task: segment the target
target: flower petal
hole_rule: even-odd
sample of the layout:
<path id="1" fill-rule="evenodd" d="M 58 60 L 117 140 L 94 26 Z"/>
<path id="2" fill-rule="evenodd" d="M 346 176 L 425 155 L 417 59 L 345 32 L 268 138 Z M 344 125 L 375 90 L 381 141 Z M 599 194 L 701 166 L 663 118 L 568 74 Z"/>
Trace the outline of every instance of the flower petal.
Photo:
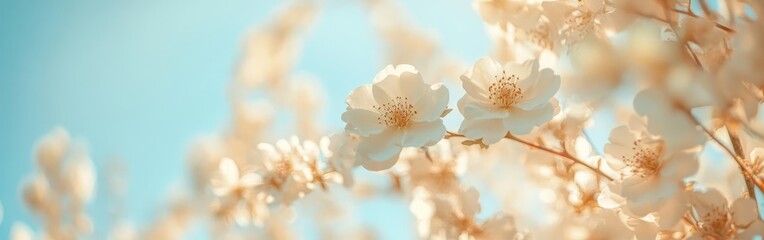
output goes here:
<path id="1" fill-rule="evenodd" d="M 529 133 L 537 126 L 550 121 L 555 114 L 556 106 L 556 100 L 552 103 L 548 103 L 546 104 L 531 110 L 525 110 L 518 108 L 512 108 L 509 112 L 509 116 L 503 119 L 504 127 L 510 131 L 511 133 L 521 135 Z"/>
<path id="2" fill-rule="evenodd" d="M 659 210 L 657 214 L 658 217 L 657 222 L 661 229 L 668 229 L 674 227 L 682 218 L 687 211 L 688 210 L 687 203 L 684 197 L 682 197 L 683 192 L 678 192 L 676 196 L 671 198 L 662 205 Z"/>
<path id="3" fill-rule="evenodd" d="M 757 209 L 756 201 L 752 199 L 748 198 L 740 198 L 734 201 L 730 209 L 731 214 L 733 222 L 736 226 L 741 227 L 747 227 L 754 221 L 758 219 Z"/>
<path id="4" fill-rule="evenodd" d="M 519 79 L 518 85 L 524 90 L 529 88 L 534 85 L 536 85 L 539 74 L 538 67 L 539 69 L 539 61 L 536 59 L 531 59 L 521 63 L 517 63 L 513 62 L 507 63 L 504 67 L 507 75 L 513 75 Z"/>
<path id="5" fill-rule="evenodd" d="M 426 90 L 427 94 L 415 105 L 415 109 L 419 112 L 413 118 L 414 121 L 432 121 L 438 119 L 442 113 L 447 107 L 449 98 L 449 94 L 447 88 L 441 84 L 435 84 L 431 86 L 431 90 Z"/>
<path id="6" fill-rule="evenodd" d="M 495 82 L 497 75 L 502 73 L 503 69 L 499 63 L 488 57 L 483 57 L 476 62 L 472 69 L 471 69 L 466 73 L 461 76 L 462 83 L 466 93 L 476 99 L 483 100 L 487 100 L 488 94 L 488 87 Z"/>
<path id="7" fill-rule="evenodd" d="M 347 98 L 346 103 L 350 108 L 358 109 L 375 110 L 374 107 L 377 103 L 374 98 L 372 91 L 372 84 L 365 84 L 351 91 Z"/>
<path id="8" fill-rule="evenodd" d="M 667 178 L 679 180 L 689 177 L 697 172 L 699 167 L 699 161 L 696 157 L 695 153 L 690 151 L 683 151 L 675 153 L 669 155 L 664 158 L 665 159 L 660 171 L 661 176 Z"/>
<path id="9" fill-rule="evenodd" d="M 529 87 L 523 94 L 524 99 L 516 105 L 519 108 L 529 110 L 547 102 L 556 94 L 560 87 L 561 82 L 559 75 L 554 74 L 553 70 L 546 68 L 539 73 L 538 79 L 534 85 Z"/>
<path id="10" fill-rule="evenodd" d="M 468 95 L 464 95 L 457 103 L 459 110 L 466 119 L 476 120 L 485 119 L 495 119 L 506 118 L 509 113 L 505 110 L 497 108 L 487 103 L 476 100 Z"/>
<path id="11" fill-rule="evenodd" d="M 401 144 L 403 135 L 403 131 L 395 128 L 389 128 L 380 133 L 362 139 L 357 150 L 359 155 L 363 155 L 374 161 L 379 161 L 386 160 L 393 156 L 397 155 L 401 150 Z"/>
<path id="12" fill-rule="evenodd" d="M 363 136 L 367 136 L 377 134 L 383 131 L 387 127 L 379 123 L 380 114 L 376 110 L 356 109 L 350 109 L 343 113 L 341 117 L 343 121 L 350 125 L 356 133 Z"/>
<path id="13" fill-rule="evenodd" d="M 435 121 L 429 122 L 416 122 L 404 130 L 403 141 L 403 147 L 416 147 L 429 146 L 434 144 L 438 141 L 443 138 L 446 132 L 446 129 L 441 119 L 436 119 Z"/>
<path id="14" fill-rule="evenodd" d="M 387 159 L 381 160 L 373 160 L 368 158 L 364 156 L 359 156 L 358 161 L 360 162 L 361 166 L 368 170 L 373 171 L 380 171 L 388 169 L 392 167 L 397 163 L 399 156 L 397 154 Z M 399 147 L 398 153 L 400 153 L 400 149 Z"/>
<path id="15" fill-rule="evenodd" d="M 465 135 L 466 138 L 471 139 L 482 139 L 483 144 L 492 144 L 497 142 L 503 138 L 507 132 L 502 123 L 502 119 L 465 119 L 461 124 L 459 132 Z"/>

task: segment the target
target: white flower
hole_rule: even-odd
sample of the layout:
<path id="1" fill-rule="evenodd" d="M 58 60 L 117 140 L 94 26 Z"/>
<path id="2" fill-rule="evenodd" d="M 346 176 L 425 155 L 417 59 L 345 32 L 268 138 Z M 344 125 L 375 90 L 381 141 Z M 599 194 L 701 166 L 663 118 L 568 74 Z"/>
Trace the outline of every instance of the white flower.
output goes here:
<path id="1" fill-rule="evenodd" d="M 421 194 L 416 197 L 411 207 L 425 208 L 429 211 L 424 211 L 416 215 L 420 218 L 430 216 L 430 219 L 419 219 L 429 223 L 428 231 L 431 238 L 439 239 L 438 236 L 447 239 L 513 239 L 517 233 L 515 226 L 513 217 L 501 212 L 494 215 L 490 218 L 483 221 L 477 220 L 477 215 L 481 210 L 479 199 L 479 192 L 473 187 L 460 189 L 445 196 Z"/>
<path id="2" fill-rule="evenodd" d="M 479 60 L 475 63 L 474 67 L 461 77 L 466 94 L 459 100 L 458 105 L 459 110 L 465 118 L 461 125 L 459 132 L 471 139 L 482 139 L 483 143 L 488 144 L 496 143 L 509 132 L 513 134 L 528 134 L 533 128 L 550 120 L 558 111 L 558 105 L 557 100 L 553 98 L 560 86 L 560 77 L 554 74 L 553 70 L 547 68 L 539 71 L 539 64 L 537 60 L 527 61 L 521 64 L 515 63 L 509 63 L 503 66 L 495 60 L 486 57 Z"/>
<path id="3" fill-rule="evenodd" d="M 27 225 L 22 222 L 17 221 L 15 222 L 14 222 L 10 230 L 10 239 L 13 240 L 31 240 L 35 239 L 35 235 L 32 229 Z"/>
<path id="4" fill-rule="evenodd" d="M 525 1 L 505 0 L 474 0 L 473 5 L 485 23 L 494 24 L 504 27 L 509 23 L 520 29 L 528 29 L 534 27 L 539 21 L 541 15 L 540 6 L 537 4 L 531 4 Z"/>
<path id="5" fill-rule="evenodd" d="M 72 161 L 68 167 L 69 176 L 66 180 L 72 196 L 74 200 L 79 203 L 87 203 L 92 199 L 96 183 L 96 175 L 92 161 L 86 156 L 80 156 Z"/>
<path id="6" fill-rule="evenodd" d="M 242 195 L 247 191 L 262 182 L 261 178 L 258 175 L 251 171 L 241 171 L 235 162 L 229 158 L 223 158 L 220 162 L 218 171 L 211 179 L 211 187 L 215 195 L 220 196 L 225 196 L 231 194 L 239 195 L 239 197 L 244 197 Z"/>
<path id="7" fill-rule="evenodd" d="M 326 145 L 326 152 L 328 161 L 331 167 L 337 171 L 342 177 L 342 182 L 345 187 L 351 187 L 353 183 L 352 169 L 357 166 L 356 163 L 356 154 L 355 150 L 361 138 L 354 134 L 347 131 L 333 134 L 327 138 L 327 140 L 322 139 L 322 145 Z M 329 143 L 323 143 L 327 141 Z"/>
<path id="8" fill-rule="evenodd" d="M 691 237 L 698 239 L 704 239 L 717 237 L 728 238 L 733 238 L 737 234 L 735 229 L 742 229 L 751 228 L 754 223 L 758 220 L 758 215 L 756 209 L 756 203 L 753 199 L 747 198 L 740 198 L 734 201 L 732 205 L 728 206 L 727 199 L 717 190 L 712 188 L 704 192 L 698 191 L 692 192 L 690 200 L 699 226 L 699 232 Z"/>
<path id="9" fill-rule="evenodd" d="M 262 156 L 262 162 L 264 170 L 261 174 L 264 184 L 258 186 L 258 190 L 265 192 L 269 202 L 275 201 L 288 205 L 300 198 L 310 191 L 308 184 L 312 181 L 312 175 L 308 166 L 308 161 L 310 157 L 306 155 L 297 138 L 292 138 L 291 141 L 281 140 L 277 141 L 276 146 L 266 143 L 261 143 L 257 146 Z"/>
<path id="10" fill-rule="evenodd" d="M 399 65 L 395 67 L 389 65 L 376 76 L 372 84 L 363 85 L 357 88 L 350 93 L 346 102 L 348 106 L 341 118 L 347 123 L 347 130 L 362 137 L 357 150 L 359 164 L 370 170 L 381 170 L 390 168 L 395 164 L 402 147 L 416 147 L 431 146 L 444 137 L 446 130 L 440 115 L 446 110 L 448 99 L 448 90 L 440 84 L 429 85 L 424 82 L 421 76 L 413 66 L 407 65 Z"/>
<path id="11" fill-rule="evenodd" d="M 699 164 L 697 158 L 698 148 L 684 149 L 677 149 L 675 144 L 667 144 L 665 139 L 650 134 L 639 121 L 632 121 L 630 125 L 618 127 L 611 132 L 608 143 L 605 147 L 606 160 L 608 165 L 615 170 L 620 171 L 623 178 L 610 183 L 600 198 L 600 206 L 613 205 L 610 207 L 619 207 L 624 205 L 629 212 L 639 217 L 656 212 L 659 217 L 657 222 L 661 228 L 670 228 L 679 221 L 686 210 L 686 198 L 682 180 L 696 173 Z M 619 203 L 611 204 L 606 203 L 614 200 Z"/>

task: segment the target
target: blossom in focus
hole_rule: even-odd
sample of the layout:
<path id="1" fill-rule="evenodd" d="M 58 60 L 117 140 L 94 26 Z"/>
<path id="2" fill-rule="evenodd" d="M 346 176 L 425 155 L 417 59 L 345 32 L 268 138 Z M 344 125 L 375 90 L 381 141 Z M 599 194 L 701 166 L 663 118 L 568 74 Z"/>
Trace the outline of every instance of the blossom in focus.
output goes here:
<path id="1" fill-rule="evenodd" d="M 686 197 L 683 180 L 697 172 L 699 164 L 697 157 L 698 148 L 675 148 L 676 144 L 666 144 L 667 139 L 649 133 L 641 122 L 636 119 L 631 121 L 629 126 L 620 126 L 611 131 L 609 142 L 605 147 L 606 161 L 611 168 L 621 173 L 621 178 L 610 183 L 600 197 L 600 205 L 607 208 L 611 208 L 615 206 L 623 207 L 636 216 L 643 217 L 651 213 L 657 213 L 658 218 L 657 223 L 662 228 L 669 228 L 675 225 L 682 217 L 686 211 Z"/>
<path id="2" fill-rule="evenodd" d="M 488 144 L 496 143 L 505 136 L 507 132 L 520 135 L 529 133 L 537 126 L 549 121 L 559 110 L 558 103 L 554 96 L 560 86 L 560 77 L 551 69 L 546 68 L 539 71 L 539 64 L 537 60 L 532 60 L 521 63 L 509 63 L 503 66 L 495 60 L 486 57 L 477 61 L 472 69 L 468 70 L 461 78 L 466 94 L 458 101 L 458 107 L 465 119 L 461 124 L 459 132 L 471 139 L 482 139 L 483 143 Z"/>
<path id="3" fill-rule="evenodd" d="M 357 150 L 358 163 L 369 170 L 381 170 L 390 168 L 395 164 L 403 147 L 419 147 L 435 145 L 445 134 L 446 130 L 441 117 L 447 106 L 448 100 L 448 90 L 441 84 L 426 84 L 417 70 L 412 65 L 399 65 L 394 67 L 390 65 L 377 74 L 372 84 L 363 85 L 353 90 L 347 98 L 347 109 L 342 115 L 343 121 L 347 123 L 345 129 L 361 137 Z"/>
<path id="4" fill-rule="evenodd" d="M 693 191 L 690 196 L 690 202 L 694 211 L 694 219 L 697 219 L 699 227 L 698 232 L 693 234 L 689 239 L 706 239 L 710 238 L 733 239 L 737 234 L 738 239 L 751 239 L 739 236 L 737 230 L 746 229 L 746 230 L 757 231 L 760 235 L 764 228 L 754 229 L 763 222 L 758 219 L 758 215 L 756 209 L 756 201 L 749 198 L 740 198 L 734 201 L 732 205 L 728 205 L 727 199 L 716 189 L 711 188 L 706 191 Z"/>

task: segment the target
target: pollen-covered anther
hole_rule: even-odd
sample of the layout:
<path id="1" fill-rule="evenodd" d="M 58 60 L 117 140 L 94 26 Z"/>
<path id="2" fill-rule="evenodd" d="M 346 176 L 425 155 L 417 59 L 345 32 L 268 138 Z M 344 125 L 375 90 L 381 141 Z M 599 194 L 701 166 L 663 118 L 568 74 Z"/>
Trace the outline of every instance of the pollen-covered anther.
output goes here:
<path id="1" fill-rule="evenodd" d="M 407 126 L 411 123 L 414 116 L 418 113 L 415 109 L 413 105 L 409 103 L 408 97 L 397 97 L 380 106 L 373 106 L 380 114 L 377 119 L 379 124 L 389 126 L 393 126 L 403 128 Z"/>
<path id="2" fill-rule="evenodd" d="M 565 24 L 567 25 L 567 29 L 565 30 L 568 34 L 568 35 L 577 39 L 580 39 L 584 37 L 593 30 L 592 29 L 595 22 L 595 17 L 593 11 L 583 10 L 576 10 L 566 19 Z"/>
<path id="3" fill-rule="evenodd" d="M 663 153 L 663 142 L 658 142 L 651 144 L 646 143 L 640 139 L 641 140 L 635 140 L 632 145 L 632 150 L 637 152 L 632 156 L 622 156 L 626 165 L 630 168 L 630 172 L 634 175 L 640 176 L 644 178 L 653 176 L 660 170 L 660 158 Z"/>
<path id="4" fill-rule="evenodd" d="M 520 100 L 521 100 L 523 96 L 523 92 L 518 84 L 519 78 L 514 75 L 508 75 L 503 70 L 501 76 L 495 76 L 496 81 L 490 85 L 488 89 L 489 93 L 489 99 L 491 103 L 495 106 L 506 109 L 510 108 Z"/>

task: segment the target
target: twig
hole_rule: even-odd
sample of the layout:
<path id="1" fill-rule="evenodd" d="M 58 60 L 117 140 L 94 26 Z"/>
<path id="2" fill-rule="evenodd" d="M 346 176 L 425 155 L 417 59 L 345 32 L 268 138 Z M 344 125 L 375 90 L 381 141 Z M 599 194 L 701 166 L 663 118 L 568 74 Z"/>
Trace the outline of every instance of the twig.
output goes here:
<path id="1" fill-rule="evenodd" d="M 727 131 L 729 139 L 733 146 L 733 149 L 737 157 L 744 159 L 745 154 L 744 154 L 740 139 L 735 131 L 731 128 L 729 124 L 725 124 Z M 757 202 L 755 189 L 750 179 L 757 177 L 752 175 L 748 175 L 750 176 L 744 177 L 746 184 L 747 190 L 750 198 Z M 758 213 L 757 216 L 761 216 Z M 758 206 L 757 209 L 758 211 Z"/>
<path id="2" fill-rule="evenodd" d="M 529 142 L 516 137 L 510 133 L 507 133 L 505 137 L 506 138 L 523 144 L 552 154 L 557 155 L 561 157 L 566 158 L 586 167 L 598 174 L 606 178 L 610 181 L 614 181 L 614 178 L 606 174 L 599 169 L 592 166 L 573 156 L 566 152 L 561 152 L 550 149 L 546 147 Z M 464 137 L 464 135 L 452 132 L 447 131 L 444 138 L 447 139 L 455 137 Z"/>
<path id="3" fill-rule="evenodd" d="M 614 178 L 606 174 L 599 169 L 592 166 L 573 156 L 566 152 L 559 152 L 543 146 L 534 144 L 530 142 L 526 141 L 515 136 L 508 132 L 505 138 L 521 143 L 530 147 L 538 149 L 561 157 L 566 158 L 586 167 L 598 174 L 606 178 L 610 181 L 614 181 Z"/>
<path id="4" fill-rule="evenodd" d="M 434 162 L 432 157 L 428 149 L 426 148 L 428 147 L 422 147 L 420 148 L 424 151 L 425 155 L 425 156 L 431 163 Z"/>
<path id="5" fill-rule="evenodd" d="M 682 14 L 692 17 L 697 18 L 702 18 L 701 16 L 697 15 L 694 13 L 689 11 L 678 9 L 671 9 L 671 11 Z M 715 26 L 716 27 L 726 32 L 731 33 L 735 33 L 736 31 L 732 28 L 725 25 L 721 24 L 717 22 L 713 22 Z"/>

